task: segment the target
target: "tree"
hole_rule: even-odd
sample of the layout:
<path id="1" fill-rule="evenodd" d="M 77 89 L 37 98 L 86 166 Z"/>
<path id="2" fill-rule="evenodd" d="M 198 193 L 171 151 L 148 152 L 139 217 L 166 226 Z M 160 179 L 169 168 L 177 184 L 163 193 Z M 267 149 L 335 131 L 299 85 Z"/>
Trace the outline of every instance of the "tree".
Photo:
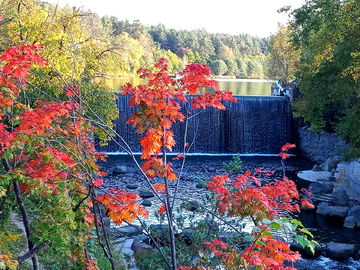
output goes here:
<path id="1" fill-rule="evenodd" d="M 299 50 L 294 49 L 291 45 L 290 38 L 290 27 L 279 24 L 277 33 L 271 37 L 270 46 L 269 53 L 270 51 L 270 63 L 268 77 L 275 79 L 281 79 L 286 82 L 295 79 L 295 72 L 298 66 L 299 54 Z"/>
<path id="2" fill-rule="evenodd" d="M 209 59 L 208 64 L 211 69 L 212 74 L 221 76 L 222 75 L 226 72 L 228 68 L 226 64 L 223 60 L 210 60 Z"/>
<path id="3" fill-rule="evenodd" d="M 234 54 L 232 50 L 233 49 L 231 49 L 227 46 L 226 45 L 222 45 L 219 50 L 219 51 L 218 55 L 219 59 L 224 60 L 228 59 L 230 60 L 234 60 Z"/>
<path id="4" fill-rule="evenodd" d="M 357 45 L 360 38 L 358 19 L 360 12 L 360 7 L 356 1 L 348 0 L 344 1 L 330 0 L 313 0 L 308 2 L 300 8 L 293 11 L 291 25 L 292 29 L 291 33 L 294 45 L 301 50 L 298 75 L 300 79 L 298 86 L 304 96 L 294 104 L 295 115 L 303 117 L 305 121 L 310 124 L 313 131 L 322 131 L 337 132 L 350 142 L 353 146 L 359 149 L 360 143 L 353 137 L 345 134 L 358 133 L 358 128 L 352 118 L 357 117 L 354 113 L 359 111 L 351 108 L 358 106 L 359 86 L 358 82 L 359 58 L 359 49 Z"/>

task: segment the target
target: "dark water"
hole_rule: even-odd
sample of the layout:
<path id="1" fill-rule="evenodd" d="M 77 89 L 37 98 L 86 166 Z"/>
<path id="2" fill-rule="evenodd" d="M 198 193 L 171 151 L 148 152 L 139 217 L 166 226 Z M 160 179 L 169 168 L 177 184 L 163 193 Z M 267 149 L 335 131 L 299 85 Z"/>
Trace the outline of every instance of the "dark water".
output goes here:
<path id="1" fill-rule="evenodd" d="M 216 154 L 277 154 L 282 145 L 291 141 L 291 120 L 290 103 L 288 99 L 284 97 L 268 97 L 236 96 L 237 103 L 225 102 L 226 110 L 217 110 L 210 107 L 204 111 L 196 110 L 191 109 L 190 102 L 186 103 L 180 103 L 184 115 L 197 115 L 189 120 L 188 125 L 186 141 L 190 144 L 194 142 L 190 150 L 191 153 Z M 119 95 L 117 103 L 120 112 L 119 117 L 115 122 L 116 131 L 128 144 L 133 152 L 141 152 L 141 147 L 139 142 L 140 136 L 132 126 L 126 124 L 127 121 L 136 110 L 136 108 L 129 108 L 128 96 Z M 173 124 L 173 130 L 176 143 L 173 152 L 182 152 L 185 143 L 184 139 L 184 135 L 186 127 L 185 122 Z M 110 142 L 108 146 L 99 148 L 98 150 L 108 152 L 122 152 L 122 149 L 114 142 Z M 120 142 L 119 138 L 115 139 Z"/>

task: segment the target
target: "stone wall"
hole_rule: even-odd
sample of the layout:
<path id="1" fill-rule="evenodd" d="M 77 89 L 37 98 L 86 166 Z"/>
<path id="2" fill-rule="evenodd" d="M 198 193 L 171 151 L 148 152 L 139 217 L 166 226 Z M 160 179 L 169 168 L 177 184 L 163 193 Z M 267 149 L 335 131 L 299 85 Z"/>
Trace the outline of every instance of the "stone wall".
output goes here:
<path id="1" fill-rule="evenodd" d="M 330 133 L 325 133 L 319 134 L 302 127 L 298 128 L 297 145 L 298 148 L 305 157 L 313 161 L 318 163 L 322 163 L 326 161 L 330 157 L 340 156 L 340 150 L 347 147 L 347 143 L 343 140 L 335 135 Z"/>

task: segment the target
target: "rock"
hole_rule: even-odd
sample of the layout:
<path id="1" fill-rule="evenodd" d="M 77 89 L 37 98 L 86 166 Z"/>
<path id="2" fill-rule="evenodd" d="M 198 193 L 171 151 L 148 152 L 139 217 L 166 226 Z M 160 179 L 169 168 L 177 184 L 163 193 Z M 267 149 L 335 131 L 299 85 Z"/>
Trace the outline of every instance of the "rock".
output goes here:
<path id="1" fill-rule="evenodd" d="M 138 185 L 136 184 L 128 184 L 127 183 L 126 188 L 131 189 L 137 189 L 138 187 Z"/>
<path id="2" fill-rule="evenodd" d="M 360 205 L 354 205 L 350 210 L 347 217 L 346 218 L 344 223 L 344 227 L 349 228 L 356 228 L 360 227 Z"/>
<path id="3" fill-rule="evenodd" d="M 322 250 L 321 246 L 317 245 L 315 245 L 315 250 L 314 255 L 311 251 L 310 248 L 306 246 L 304 247 L 303 247 L 298 243 L 294 241 L 294 242 L 290 244 L 290 249 L 293 251 L 298 251 L 302 256 L 311 257 L 311 258 L 320 256 L 322 254 Z"/>
<path id="4" fill-rule="evenodd" d="M 113 174 L 124 174 L 127 172 L 127 168 L 126 166 L 122 166 L 118 165 L 113 169 Z"/>
<path id="5" fill-rule="evenodd" d="M 337 260 L 345 260 L 355 255 L 356 249 L 354 244 L 345 244 L 341 243 L 329 242 L 326 246 L 326 251 L 329 258 Z"/>
<path id="6" fill-rule="evenodd" d="M 322 215 L 327 216 L 344 219 L 347 217 L 349 211 L 349 207 L 335 206 L 329 206 L 328 203 L 320 203 L 318 206 L 316 213 Z"/>
<path id="7" fill-rule="evenodd" d="M 150 201 L 146 199 L 144 201 L 143 199 L 142 205 L 146 207 L 151 207 L 152 205 L 151 201 Z"/>
<path id="8" fill-rule="evenodd" d="M 117 230 L 118 232 L 125 235 L 126 236 L 135 236 L 143 233 L 143 229 L 139 226 L 133 225 L 128 225 L 117 228 Z"/>
<path id="9" fill-rule="evenodd" d="M 359 218 L 360 218 L 360 205 L 356 205 L 354 206 L 350 209 L 348 216 L 349 214 L 349 216 L 353 216 Z"/>
<path id="10" fill-rule="evenodd" d="M 333 191 L 333 187 L 332 184 L 326 183 L 325 182 L 321 183 L 315 182 L 317 183 L 314 183 L 310 184 L 308 189 L 310 193 L 315 196 L 320 195 L 326 194 L 327 193 L 331 193 Z"/>
<path id="11" fill-rule="evenodd" d="M 192 201 L 187 204 L 187 208 L 185 208 L 189 211 L 196 211 L 199 207 L 196 201 Z"/>
<path id="12" fill-rule="evenodd" d="M 131 249 L 136 253 L 140 251 L 140 250 L 147 249 L 152 249 L 152 247 L 144 243 L 140 242 L 140 236 L 137 236 L 133 237 L 134 240 L 131 246 Z"/>
<path id="13" fill-rule="evenodd" d="M 285 260 L 284 261 L 284 266 L 288 266 L 293 267 L 298 270 L 306 270 L 308 269 L 305 263 L 302 262 L 298 260 L 294 262 L 289 261 Z"/>
<path id="14" fill-rule="evenodd" d="M 329 182 L 335 182 L 336 181 L 336 177 L 334 176 L 329 176 L 328 179 Z"/>
<path id="15" fill-rule="evenodd" d="M 356 228 L 360 227 L 360 217 L 350 216 L 351 215 L 347 216 L 344 222 L 344 225 L 343 226 L 347 228 Z"/>
<path id="16" fill-rule="evenodd" d="M 339 164 L 338 158 L 334 157 L 335 158 L 328 158 L 324 163 L 320 165 L 320 168 L 324 171 L 333 171 L 331 170 L 336 169 L 338 162 Z"/>
<path id="17" fill-rule="evenodd" d="M 210 167 L 206 170 L 209 172 L 216 172 L 216 169 L 214 167 Z"/>
<path id="18" fill-rule="evenodd" d="M 350 199 L 345 189 L 341 188 L 337 188 L 339 189 L 334 190 L 332 194 L 333 199 L 332 197 L 331 203 L 334 205 L 341 206 L 348 206 L 350 201 Z"/>
<path id="19" fill-rule="evenodd" d="M 168 237 L 169 233 L 169 226 L 167 225 L 162 225 L 158 224 L 156 225 L 151 225 L 150 228 L 150 232 L 152 236 L 155 240 L 158 240 L 163 243 L 168 243 L 169 241 Z"/>
<path id="20" fill-rule="evenodd" d="M 312 170 L 316 172 L 320 171 L 324 171 L 323 170 L 319 165 L 316 164 L 314 165 Z"/>
<path id="21" fill-rule="evenodd" d="M 150 198 L 154 197 L 154 195 L 151 191 L 147 190 L 141 190 L 139 194 L 140 197 L 144 199 Z"/>
<path id="22" fill-rule="evenodd" d="M 134 241 L 134 239 L 130 238 L 119 238 L 112 242 L 113 244 L 114 249 L 116 252 L 120 252 L 124 254 L 133 255 L 134 253 L 134 252 L 131 248 L 132 245 Z"/>

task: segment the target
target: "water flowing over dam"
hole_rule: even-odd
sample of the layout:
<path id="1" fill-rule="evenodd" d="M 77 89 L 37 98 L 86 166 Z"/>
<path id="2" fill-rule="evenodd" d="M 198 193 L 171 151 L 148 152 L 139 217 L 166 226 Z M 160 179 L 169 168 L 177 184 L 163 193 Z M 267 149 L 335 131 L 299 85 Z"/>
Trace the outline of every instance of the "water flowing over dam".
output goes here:
<path id="1" fill-rule="evenodd" d="M 187 136 L 186 141 L 191 145 L 190 153 L 207 154 L 277 154 L 285 143 L 291 142 L 291 122 L 290 101 L 284 97 L 258 96 L 235 96 L 237 103 L 227 102 L 223 102 L 227 109 L 222 111 L 211 108 L 204 110 L 195 110 L 191 109 L 190 98 L 188 103 L 179 102 L 181 109 L 185 116 L 189 115 L 198 114 L 188 120 Z M 133 152 L 141 152 L 141 146 L 139 140 L 144 134 L 136 134 L 136 129 L 125 123 L 138 108 L 129 108 L 128 96 L 124 96 L 120 94 L 116 102 L 119 109 L 119 118 L 115 120 L 115 130 L 127 143 L 131 148 Z M 174 123 L 172 128 L 176 142 L 173 152 L 179 153 L 183 151 L 184 143 L 184 133 L 186 129 L 185 121 L 181 123 Z M 111 141 L 107 146 L 98 147 L 98 151 L 110 152 L 125 152 L 116 143 Z M 119 138 L 115 139 L 120 142 Z"/>

